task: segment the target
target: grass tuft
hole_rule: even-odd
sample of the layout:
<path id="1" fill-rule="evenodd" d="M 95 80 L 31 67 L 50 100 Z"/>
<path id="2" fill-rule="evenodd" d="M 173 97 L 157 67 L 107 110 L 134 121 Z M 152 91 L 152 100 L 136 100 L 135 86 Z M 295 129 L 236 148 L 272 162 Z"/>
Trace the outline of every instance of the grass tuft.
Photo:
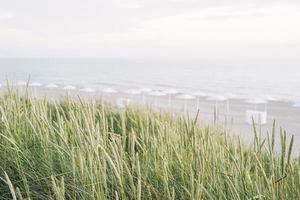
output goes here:
<path id="1" fill-rule="evenodd" d="M 146 109 L 130 107 L 120 111 L 113 106 L 94 101 L 66 98 L 59 101 L 51 101 L 46 98 L 41 100 L 35 99 L 28 95 L 22 96 L 10 89 L 8 94 L 0 96 L 0 199 L 123 199 L 274 199 L 300 199 L 300 159 L 291 156 L 294 137 L 288 142 L 285 130 L 280 130 L 281 142 L 281 150 L 278 155 L 274 149 L 275 137 L 275 121 L 273 127 L 272 134 L 265 139 L 261 137 L 254 126 L 254 145 L 244 145 L 240 140 L 232 138 L 214 126 L 204 126 L 197 123 L 197 116 L 193 118 L 181 116 L 173 116 L 167 113 L 159 113 Z"/>

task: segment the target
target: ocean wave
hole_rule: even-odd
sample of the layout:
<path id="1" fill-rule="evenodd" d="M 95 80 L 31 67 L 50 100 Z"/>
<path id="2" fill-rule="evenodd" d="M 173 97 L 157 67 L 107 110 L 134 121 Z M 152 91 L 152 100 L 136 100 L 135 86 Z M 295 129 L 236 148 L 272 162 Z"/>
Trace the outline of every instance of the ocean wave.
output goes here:
<path id="1" fill-rule="evenodd" d="M 83 88 L 79 90 L 79 91 L 83 92 L 92 93 L 96 91 L 96 90 L 92 88 L 86 87 L 87 88 Z"/>
<path id="2" fill-rule="evenodd" d="M 293 108 L 294 107 L 300 108 L 300 102 L 298 103 L 293 104 Z"/>
<path id="3" fill-rule="evenodd" d="M 118 91 L 112 88 L 104 88 L 106 89 L 102 89 L 101 92 L 106 93 L 118 93 Z"/>
<path id="4" fill-rule="evenodd" d="M 44 84 L 37 82 L 32 82 L 34 83 L 29 83 L 29 86 L 32 87 L 40 87 Z"/>
<path id="5" fill-rule="evenodd" d="M 68 85 L 62 88 L 65 90 L 76 90 L 76 87 L 71 85 Z"/>
<path id="6" fill-rule="evenodd" d="M 55 83 L 51 83 L 47 85 L 46 84 L 45 88 L 58 88 L 58 85 L 54 84 Z"/>
<path id="7" fill-rule="evenodd" d="M 17 81 L 17 86 L 26 86 L 28 82 L 22 81 Z"/>

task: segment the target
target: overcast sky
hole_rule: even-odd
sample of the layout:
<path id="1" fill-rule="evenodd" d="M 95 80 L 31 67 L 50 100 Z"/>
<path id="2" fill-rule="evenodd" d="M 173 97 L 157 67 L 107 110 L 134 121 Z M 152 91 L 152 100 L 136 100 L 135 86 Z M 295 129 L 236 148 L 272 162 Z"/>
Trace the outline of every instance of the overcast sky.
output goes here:
<path id="1" fill-rule="evenodd" d="M 300 1 L 283 0 L 163 0 L 32 0 L 0 0 L 0 57 L 7 57 L 137 57 L 200 58 L 204 57 L 213 58 L 262 58 L 271 59 L 275 58 L 290 59 L 298 59 L 300 50 Z"/>

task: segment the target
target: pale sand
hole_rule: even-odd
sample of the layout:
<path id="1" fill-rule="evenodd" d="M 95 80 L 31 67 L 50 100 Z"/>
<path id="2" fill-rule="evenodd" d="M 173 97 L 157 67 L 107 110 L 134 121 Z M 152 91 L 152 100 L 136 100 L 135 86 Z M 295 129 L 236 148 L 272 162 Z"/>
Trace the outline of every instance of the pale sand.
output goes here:
<path id="1" fill-rule="evenodd" d="M 76 90 L 72 91 L 67 91 L 59 89 L 54 89 L 36 88 L 31 90 L 34 95 L 40 98 L 45 96 L 54 99 L 58 99 L 68 93 L 71 97 L 76 98 L 79 96 L 86 99 L 97 99 L 117 104 L 120 103 L 120 99 L 130 99 L 130 104 L 150 107 L 159 110 L 163 110 L 180 114 L 187 114 L 191 117 L 195 117 L 197 112 L 197 99 L 189 100 L 176 99 L 174 95 L 172 97 L 171 106 L 169 103 L 169 96 L 157 97 L 146 95 L 132 95 L 123 93 L 109 94 L 104 94 L 99 92 L 89 93 Z M 200 98 L 199 111 L 199 121 L 206 124 L 217 125 L 224 130 L 227 130 L 227 134 L 237 135 L 241 137 L 245 143 L 249 143 L 253 141 L 254 134 L 253 133 L 253 125 L 245 123 L 245 114 L 246 110 L 255 110 L 255 105 L 247 103 L 243 100 L 230 100 L 230 109 L 227 113 L 227 102 L 218 102 L 218 107 L 219 111 L 218 120 L 215 124 L 214 119 L 214 114 L 215 102 L 206 100 L 206 98 Z M 300 108 L 293 107 L 291 103 L 279 102 L 274 101 L 267 104 L 268 109 L 267 124 L 257 127 L 258 130 L 261 130 L 262 138 L 266 136 L 267 131 L 271 132 L 272 128 L 273 120 L 276 119 L 277 129 L 276 135 L 277 145 L 279 145 L 280 137 L 279 130 L 281 126 L 286 131 L 289 139 L 293 133 L 295 137 L 294 144 L 294 155 L 298 155 L 300 152 Z M 260 111 L 264 111 L 264 105 L 257 105 L 256 109 Z"/>

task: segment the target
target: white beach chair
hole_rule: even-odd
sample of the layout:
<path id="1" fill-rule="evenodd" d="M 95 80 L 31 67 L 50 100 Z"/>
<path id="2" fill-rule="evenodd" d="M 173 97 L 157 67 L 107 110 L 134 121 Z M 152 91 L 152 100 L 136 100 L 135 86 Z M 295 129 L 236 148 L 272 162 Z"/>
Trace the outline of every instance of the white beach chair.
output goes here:
<path id="1" fill-rule="evenodd" d="M 246 113 L 246 122 L 249 124 L 253 124 L 253 120 L 255 124 L 263 125 L 267 123 L 267 112 L 252 110 L 247 110 Z"/>
<path id="2" fill-rule="evenodd" d="M 125 108 L 125 107 L 130 105 L 131 101 L 130 99 L 124 98 L 120 98 L 118 99 L 117 99 L 116 103 L 118 108 L 121 109 Z"/>

